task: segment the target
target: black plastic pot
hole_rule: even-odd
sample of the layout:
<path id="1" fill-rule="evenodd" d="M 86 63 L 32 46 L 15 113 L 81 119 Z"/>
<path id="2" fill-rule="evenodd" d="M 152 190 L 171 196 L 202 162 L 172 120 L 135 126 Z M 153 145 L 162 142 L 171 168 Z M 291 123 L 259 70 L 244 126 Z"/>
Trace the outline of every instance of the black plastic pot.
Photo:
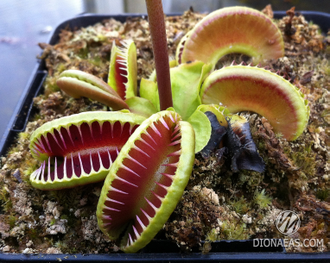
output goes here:
<path id="1" fill-rule="evenodd" d="M 330 253 L 287 253 L 284 247 L 280 246 L 258 247 L 254 246 L 253 240 L 221 241 L 212 243 L 212 248 L 210 252 L 204 255 L 198 250 L 183 254 L 175 243 L 165 240 L 154 240 L 138 253 L 134 254 L 114 253 L 98 255 L 89 255 L 77 254 L 73 255 L 61 254 L 12 254 L 0 253 L 0 262 L 20 262 L 24 261 L 35 262 L 135 262 L 198 262 L 202 261 L 213 262 L 322 262 L 330 262 Z M 43 83 L 47 75 L 47 72 L 44 61 L 40 61 L 36 66 L 26 87 L 25 88 L 3 137 L 0 142 L 0 156 L 5 155 L 19 133 L 25 130 L 29 117 L 33 115 L 33 99 L 41 92 Z M 53 33 L 48 44 L 56 44 L 59 39 L 59 34 L 61 30 L 68 27 L 72 29 L 88 26 L 109 18 L 111 18 L 107 15 L 95 15 L 85 14 L 66 21 L 60 24 Z M 330 14 L 319 12 L 301 11 L 307 21 L 312 21 L 320 26 L 323 32 L 327 33 L 330 28 Z M 126 15 L 116 15 L 110 17 L 122 22 L 126 22 L 127 17 L 140 16 L 136 14 L 130 14 Z M 281 18 L 286 14 L 283 10 L 274 14 L 276 18 Z"/>

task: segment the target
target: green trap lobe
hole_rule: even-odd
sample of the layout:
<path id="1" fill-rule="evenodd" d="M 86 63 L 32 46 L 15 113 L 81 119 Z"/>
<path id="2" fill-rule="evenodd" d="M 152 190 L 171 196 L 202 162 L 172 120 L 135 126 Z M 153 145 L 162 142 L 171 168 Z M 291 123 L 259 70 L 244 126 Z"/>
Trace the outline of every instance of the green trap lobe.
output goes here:
<path id="1" fill-rule="evenodd" d="M 159 231 L 157 222 L 157 230 L 148 231 L 147 238 L 140 239 L 144 234 L 145 229 L 154 229 L 156 224 L 151 222 L 156 218 L 158 213 L 165 209 L 167 215 L 160 220 L 165 221 L 170 213 L 163 203 L 171 190 L 175 178 L 180 176 L 178 174 L 178 167 L 186 164 L 179 165 L 182 152 L 182 132 L 180 123 L 177 114 L 173 112 L 161 112 L 150 117 L 151 121 L 143 123 L 141 129 L 138 128 L 130 138 L 110 170 L 109 174 L 104 185 L 98 207 L 97 213 L 100 227 L 110 238 L 115 239 L 122 235 L 120 242 L 125 251 L 132 252 L 141 248 L 141 241 L 144 245 Z M 192 162 L 194 153 L 193 148 L 190 143 L 191 152 L 185 154 L 190 155 L 188 163 Z M 189 174 L 185 173 L 183 182 L 187 182 Z M 173 200 L 174 205 L 178 201 L 177 196 Z M 188 134 L 193 131 L 190 125 Z M 176 206 L 171 205 L 169 209 L 170 210 Z M 180 188 L 181 194 L 184 188 Z"/>
<path id="2" fill-rule="evenodd" d="M 144 118 L 133 114 L 119 113 L 94 112 L 80 114 L 53 121 L 44 125 L 35 131 L 32 137 L 30 148 L 34 156 L 44 161 L 39 169 L 36 170 L 31 176 L 31 182 L 35 187 L 43 189 L 57 189 L 75 186 L 75 184 L 83 184 L 89 182 L 102 180 L 105 176 L 111 165 L 116 158 L 120 150 L 125 143 Z M 122 121 L 118 121 L 117 117 L 122 117 Z"/>

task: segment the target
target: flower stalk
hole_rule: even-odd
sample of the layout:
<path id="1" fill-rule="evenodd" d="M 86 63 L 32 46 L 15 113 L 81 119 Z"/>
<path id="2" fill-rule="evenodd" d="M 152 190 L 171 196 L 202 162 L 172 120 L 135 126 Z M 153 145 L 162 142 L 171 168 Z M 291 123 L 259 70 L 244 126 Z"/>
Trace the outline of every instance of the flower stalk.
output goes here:
<path id="1" fill-rule="evenodd" d="M 160 104 L 160 109 L 163 110 L 173 106 L 171 87 L 170 73 L 166 34 L 164 16 L 164 14 L 161 0 L 146 0 L 147 13 L 148 13 L 149 26 L 151 37 L 153 49 L 157 79 L 159 96 Z"/>

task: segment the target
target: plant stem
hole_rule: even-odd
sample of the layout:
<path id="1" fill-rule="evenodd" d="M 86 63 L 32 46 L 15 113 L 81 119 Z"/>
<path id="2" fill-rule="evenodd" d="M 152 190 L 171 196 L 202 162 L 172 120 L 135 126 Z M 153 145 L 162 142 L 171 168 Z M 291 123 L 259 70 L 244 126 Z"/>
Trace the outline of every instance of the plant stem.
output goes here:
<path id="1" fill-rule="evenodd" d="M 158 88 L 160 103 L 160 110 L 164 110 L 168 108 L 173 106 L 172 97 L 171 87 L 170 72 L 168 55 L 167 48 L 167 41 L 165 27 L 164 15 L 161 0 L 146 0 L 147 11 L 148 15 L 149 25 L 153 49 L 155 64 L 157 80 Z"/>

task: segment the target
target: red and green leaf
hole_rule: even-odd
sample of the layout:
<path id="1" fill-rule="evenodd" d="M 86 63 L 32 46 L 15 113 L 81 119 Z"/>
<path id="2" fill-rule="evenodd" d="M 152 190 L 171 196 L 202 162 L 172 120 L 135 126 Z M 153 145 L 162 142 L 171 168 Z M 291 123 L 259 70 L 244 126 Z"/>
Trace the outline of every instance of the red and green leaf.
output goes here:
<path id="1" fill-rule="evenodd" d="M 58 87 L 70 96 L 74 98 L 85 97 L 98 101 L 110 107 L 115 110 L 127 109 L 128 107 L 126 103 L 120 97 L 109 85 L 102 80 L 91 74 L 78 70 L 66 70 L 61 73 L 56 83 L 57 83 Z"/>
<path id="2" fill-rule="evenodd" d="M 270 18 L 257 10 L 245 7 L 234 7 L 222 8 L 211 13 L 198 22 L 192 30 L 183 38 L 178 46 L 176 56 L 178 63 L 183 63 L 198 60 L 207 63 L 211 63 L 214 67 L 220 58 L 228 54 L 235 53 L 239 53 L 247 55 L 253 58 L 254 62 L 257 63 L 265 59 L 275 59 L 284 56 L 284 42 L 280 31 Z"/>
<path id="3" fill-rule="evenodd" d="M 208 104 L 216 104 L 220 103 L 224 106 L 232 113 L 243 111 L 253 111 L 267 118 L 274 128 L 277 133 L 281 133 L 287 140 L 295 140 L 304 130 L 308 122 L 309 116 L 309 109 L 307 101 L 303 98 L 304 96 L 299 90 L 288 81 L 281 77 L 271 72 L 261 68 L 239 65 L 226 67 L 215 71 L 206 78 L 201 90 L 201 98 L 203 103 Z"/>
<path id="4" fill-rule="evenodd" d="M 113 112 L 86 112 L 59 119 L 46 123 L 35 131 L 31 138 L 30 148 L 33 156 L 43 162 L 39 169 L 33 172 L 30 177 L 30 181 L 34 187 L 45 190 L 67 188 L 89 183 L 103 180 L 108 172 L 112 164 L 123 146 L 134 131 L 142 122 L 145 118 L 131 113 Z"/>
<path id="5" fill-rule="evenodd" d="M 194 158 L 194 131 L 189 123 L 182 121 L 177 113 L 169 111 L 164 111 L 153 115 L 139 126 L 129 139 L 113 164 L 105 181 L 99 201 L 97 212 L 98 222 L 102 231 L 112 239 L 119 239 L 121 248 L 126 252 L 135 252 L 148 244 L 167 220 L 179 201 L 191 174 Z"/>
<path id="6" fill-rule="evenodd" d="M 110 64 L 109 68 L 108 83 L 119 95 L 123 100 L 130 98 L 137 95 L 137 74 L 136 47 L 133 41 L 130 40 L 122 42 L 123 47 L 117 47 L 114 42 L 111 52 Z"/>

